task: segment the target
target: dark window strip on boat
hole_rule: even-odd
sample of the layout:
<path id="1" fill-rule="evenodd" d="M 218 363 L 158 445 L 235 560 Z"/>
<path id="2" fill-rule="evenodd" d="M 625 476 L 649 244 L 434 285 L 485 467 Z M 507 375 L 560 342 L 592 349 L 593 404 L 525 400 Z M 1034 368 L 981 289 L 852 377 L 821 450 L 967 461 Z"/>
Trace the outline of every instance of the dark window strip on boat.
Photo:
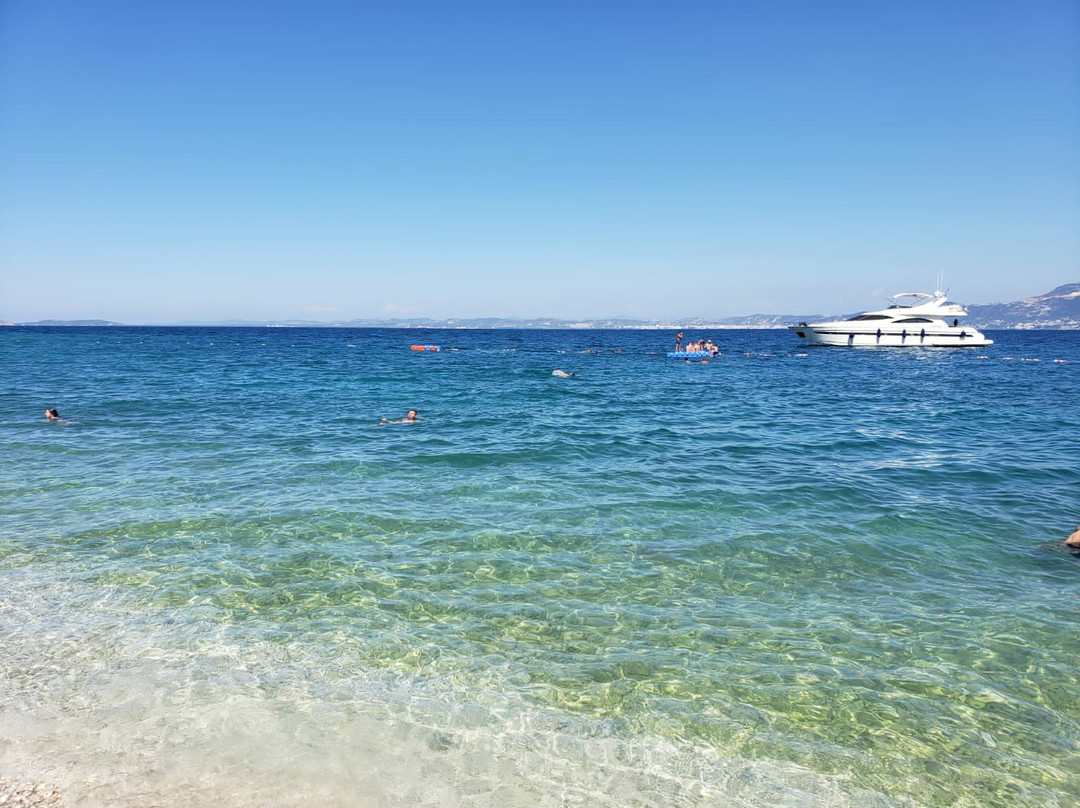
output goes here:
<path id="1" fill-rule="evenodd" d="M 961 333 L 939 332 L 931 332 L 927 331 L 925 335 L 927 338 L 932 337 L 972 338 L 974 336 L 971 332 L 967 332 L 961 337 Z M 848 336 L 854 332 L 848 331 L 825 331 L 810 329 L 814 333 L 822 335 L 835 335 Z M 877 337 L 876 332 L 868 331 L 859 331 L 853 333 L 857 336 L 864 336 Z M 899 332 L 887 332 L 883 331 L 881 335 L 883 337 L 891 336 L 898 337 L 904 336 Z M 921 339 L 920 332 L 911 331 L 906 336 L 910 339 Z"/>

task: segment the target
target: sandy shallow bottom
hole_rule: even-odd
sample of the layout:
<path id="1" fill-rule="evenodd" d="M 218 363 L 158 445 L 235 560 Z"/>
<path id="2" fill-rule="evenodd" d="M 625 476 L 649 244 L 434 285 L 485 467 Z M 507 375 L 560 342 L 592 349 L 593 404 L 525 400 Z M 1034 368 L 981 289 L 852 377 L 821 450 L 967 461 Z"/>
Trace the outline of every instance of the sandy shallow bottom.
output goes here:
<path id="1" fill-rule="evenodd" d="M 394 666 L 378 670 L 335 657 L 330 665 L 314 652 L 323 646 L 252 640 L 229 625 L 179 622 L 135 609 L 116 595 L 22 575 L 7 575 L 0 602 L 0 769 L 12 797 L 0 807 L 72 805 L 81 808 L 134 808 L 212 805 L 224 808 L 290 808 L 317 804 L 322 808 L 512 808 L 526 806 L 778 808 L 916 808 L 925 804 L 1070 806 L 1068 779 L 1060 791 L 1016 800 L 925 802 L 889 788 L 867 788 L 853 776 L 859 766 L 877 766 L 872 754 L 852 752 L 848 771 L 738 754 L 736 738 L 725 748 L 693 741 L 653 715 L 621 720 L 583 711 L 572 714 L 545 704 L 542 691 L 507 684 L 512 672 L 492 656 L 459 675 L 423 676 Z"/>
<path id="2" fill-rule="evenodd" d="M 294 675 L 288 688 L 268 687 L 270 661 L 234 653 L 181 666 L 171 659 L 98 658 L 98 667 L 56 635 L 41 637 L 44 646 L 69 652 L 28 659 L 34 674 L 21 681 L 21 696 L 0 710 L 0 772 L 32 779 L 19 788 L 27 806 L 75 805 L 81 808 L 133 808 L 211 805 L 234 808 L 322 806 L 513 808 L 517 806 L 719 806 L 743 808 L 766 806 L 892 808 L 916 804 L 852 787 L 851 783 L 788 763 L 720 757 L 715 749 L 662 738 L 653 732 L 629 733 L 613 723 L 569 718 L 493 691 L 472 690 L 466 699 L 453 685 L 391 675 L 330 686 Z M 53 790 L 32 786 L 31 781 L 56 784 L 64 800 Z"/>
<path id="3" fill-rule="evenodd" d="M 153 714 L 154 705 L 144 702 L 144 720 L 98 712 L 81 720 L 62 715 L 25 717 L 22 734 L 0 754 L 2 769 L 58 783 L 70 805 L 99 807 L 212 805 L 245 808 L 260 806 L 486 806 L 500 808 L 519 806 L 777 806 L 913 806 L 852 788 L 842 781 L 786 764 L 718 758 L 714 750 L 689 748 L 652 739 L 639 741 L 588 733 L 586 726 L 543 725 L 542 719 L 504 704 L 453 707 L 435 697 L 425 704 L 387 705 L 381 717 L 323 704 L 297 709 L 240 697 L 189 712 Z M 27 786 L 28 806 L 61 804 L 55 791 Z"/>
<path id="4" fill-rule="evenodd" d="M 505 684 L 509 671 L 493 658 L 458 676 L 418 676 L 414 672 L 326 662 L 302 645 L 237 639 L 234 626 L 180 622 L 132 609 L 122 597 L 30 575 L 8 575 L 0 599 L 0 635 L 7 653 L 0 655 L 0 774 L 21 778 L 11 789 L 26 806 L 70 804 L 82 808 L 133 808 L 211 805 L 227 808 L 353 807 L 392 808 L 514 808 L 518 806 L 688 806 L 835 808 L 910 808 L 916 803 L 857 787 L 848 780 L 789 762 L 745 758 L 676 736 L 668 725 L 613 720 L 549 708 L 539 692 L 531 697 Z"/>

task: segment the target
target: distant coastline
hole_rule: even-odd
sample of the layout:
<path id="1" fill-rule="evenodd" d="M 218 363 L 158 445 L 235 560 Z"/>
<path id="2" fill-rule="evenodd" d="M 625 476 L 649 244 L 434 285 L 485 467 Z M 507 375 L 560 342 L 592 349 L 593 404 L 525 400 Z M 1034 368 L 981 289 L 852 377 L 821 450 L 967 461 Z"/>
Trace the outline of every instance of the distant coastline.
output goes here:
<path id="1" fill-rule="evenodd" d="M 53 319 L 28 322 L 0 322 L 0 326 L 76 327 L 154 326 L 171 327 L 369 328 L 420 329 L 540 329 L 561 330 L 576 329 L 693 330 L 716 329 L 782 329 L 800 322 L 813 322 L 837 316 L 817 313 L 800 315 L 756 314 L 724 318 L 689 317 L 676 319 L 642 320 L 612 318 L 571 320 L 554 318 L 475 318 L 355 319 L 346 321 L 282 320 L 230 320 L 210 322 L 124 323 L 98 319 L 58 320 Z M 1012 302 L 968 306 L 969 316 L 967 322 L 974 326 L 994 330 L 1080 330 L 1080 282 L 1060 286 L 1046 294 Z"/>
<path id="2" fill-rule="evenodd" d="M 380 320 L 374 319 L 358 319 L 347 321 L 283 320 L 270 321 L 256 320 L 190 321 L 164 323 L 127 323 L 99 320 L 47 320 L 28 322 L 0 322 L 0 326 L 25 327 L 174 327 L 211 328 L 226 327 L 249 328 L 370 328 L 464 330 L 499 329 L 586 330 L 657 330 L 694 328 L 761 329 L 786 327 L 788 319 L 793 324 L 807 317 L 776 316 L 777 323 L 751 325 L 701 318 L 688 318 L 674 321 L 588 320 L 563 320 L 552 318 L 486 318 L 437 320 L 428 318 Z"/>

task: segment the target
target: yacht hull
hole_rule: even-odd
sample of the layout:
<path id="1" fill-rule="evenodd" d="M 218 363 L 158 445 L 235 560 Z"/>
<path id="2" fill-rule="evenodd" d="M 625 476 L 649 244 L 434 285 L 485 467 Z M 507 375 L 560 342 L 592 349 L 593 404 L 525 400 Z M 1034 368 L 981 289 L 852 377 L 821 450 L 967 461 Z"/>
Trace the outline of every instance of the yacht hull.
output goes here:
<path id="1" fill-rule="evenodd" d="M 984 347 L 993 343 L 978 330 L 968 327 L 950 327 L 927 329 L 901 329 L 896 327 L 867 329 L 853 327 L 853 323 L 840 321 L 833 323 L 792 326 L 788 327 L 806 341 L 808 345 L 819 346 L 871 348 L 889 347 L 933 348 Z"/>

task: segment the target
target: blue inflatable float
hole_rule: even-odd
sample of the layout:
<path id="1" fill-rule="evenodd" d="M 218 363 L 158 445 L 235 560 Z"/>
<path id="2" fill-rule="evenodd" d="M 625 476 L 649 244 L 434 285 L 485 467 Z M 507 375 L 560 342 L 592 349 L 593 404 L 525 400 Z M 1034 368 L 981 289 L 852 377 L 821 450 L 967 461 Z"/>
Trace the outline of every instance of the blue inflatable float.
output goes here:
<path id="1" fill-rule="evenodd" d="M 669 358 L 688 359 L 710 358 L 716 355 L 706 351 L 696 351 L 692 352 L 668 352 L 667 355 Z"/>

